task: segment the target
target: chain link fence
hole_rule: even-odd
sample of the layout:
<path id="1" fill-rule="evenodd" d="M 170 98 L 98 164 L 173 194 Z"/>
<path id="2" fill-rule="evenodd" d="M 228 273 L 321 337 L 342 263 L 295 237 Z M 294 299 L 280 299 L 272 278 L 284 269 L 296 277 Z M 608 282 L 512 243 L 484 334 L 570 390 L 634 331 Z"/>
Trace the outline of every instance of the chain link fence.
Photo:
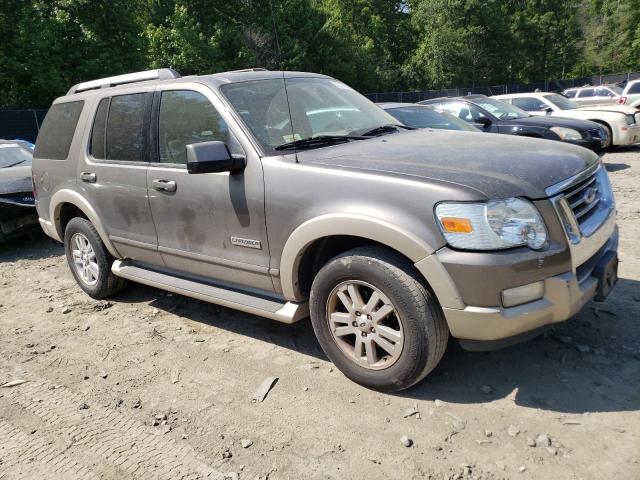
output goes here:
<path id="1" fill-rule="evenodd" d="M 26 140 L 33 143 L 35 142 L 40 126 L 48 109 L 26 109 L 24 110 L 0 110 L 0 139 L 8 139 L 6 140 L 17 139 Z"/>
<path id="2" fill-rule="evenodd" d="M 537 90 L 544 91 L 560 92 L 568 88 L 590 85 L 596 86 L 604 84 L 619 84 L 640 78 L 640 72 L 630 72 L 628 73 L 592 76 L 563 80 L 555 80 L 525 84 L 507 84 L 491 86 L 469 87 L 406 92 L 385 92 L 365 94 L 369 99 L 375 102 L 400 102 L 413 103 L 432 98 L 463 96 L 470 94 L 483 94 L 489 96 L 511 93 L 532 92 Z"/>

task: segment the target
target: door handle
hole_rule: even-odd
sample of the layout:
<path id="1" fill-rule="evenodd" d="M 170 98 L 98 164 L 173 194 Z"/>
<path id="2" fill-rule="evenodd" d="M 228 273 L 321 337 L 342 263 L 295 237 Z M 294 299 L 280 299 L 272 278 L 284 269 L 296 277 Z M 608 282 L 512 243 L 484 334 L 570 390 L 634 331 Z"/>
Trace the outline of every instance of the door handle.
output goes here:
<path id="1" fill-rule="evenodd" d="M 152 180 L 152 185 L 154 189 L 159 191 L 174 192 L 177 190 L 177 183 L 171 180 L 157 179 Z"/>
<path id="2" fill-rule="evenodd" d="M 82 172 L 81 171 L 80 176 L 81 181 L 89 183 L 95 183 L 97 179 L 97 177 L 95 173 L 89 172 Z"/>

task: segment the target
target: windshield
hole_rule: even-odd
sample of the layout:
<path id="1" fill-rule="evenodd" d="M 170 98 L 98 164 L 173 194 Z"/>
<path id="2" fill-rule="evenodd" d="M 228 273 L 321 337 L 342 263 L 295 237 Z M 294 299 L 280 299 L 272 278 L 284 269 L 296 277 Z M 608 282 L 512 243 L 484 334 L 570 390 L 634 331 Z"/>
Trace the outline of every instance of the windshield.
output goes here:
<path id="1" fill-rule="evenodd" d="M 569 110 L 579 108 L 579 105 L 565 97 L 561 95 L 555 94 L 551 94 L 543 96 L 561 110 Z"/>
<path id="2" fill-rule="evenodd" d="M 26 166 L 31 165 L 32 159 L 32 155 L 30 152 L 16 144 L 0 144 L 0 168 L 8 168 L 14 166 Z"/>
<path id="3" fill-rule="evenodd" d="M 510 104 L 489 98 L 475 98 L 471 101 L 477 105 L 486 110 L 498 118 L 504 120 L 516 119 L 529 117 L 530 115 L 523 110 Z"/>
<path id="4" fill-rule="evenodd" d="M 325 136 L 357 136 L 376 128 L 391 124 L 398 124 L 397 120 L 385 112 L 363 96 L 343 83 L 333 79 L 309 77 L 286 78 L 286 90 L 284 79 L 269 79 L 228 84 L 221 87 L 222 92 L 267 153 L 276 153 L 276 147 L 292 142 Z M 311 144 L 306 148 L 315 148 L 326 145 L 321 143 Z"/>
<path id="5" fill-rule="evenodd" d="M 427 128 L 478 132 L 479 130 L 466 122 L 447 112 L 437 112 L 430 107 L 426 106 L 404 106 L 388 109 L 387 111 L 406 126 L 418 128 Z"/>

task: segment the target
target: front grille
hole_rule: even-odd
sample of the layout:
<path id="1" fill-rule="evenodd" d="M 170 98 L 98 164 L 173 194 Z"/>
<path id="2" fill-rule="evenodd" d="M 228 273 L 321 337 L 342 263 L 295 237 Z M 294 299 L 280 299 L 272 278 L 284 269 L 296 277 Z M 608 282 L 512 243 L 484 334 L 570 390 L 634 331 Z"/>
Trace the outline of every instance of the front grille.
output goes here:
<path id="1" fill-rule="evenodd" d="M 576 184 L 572 185 L 562 192 L 570 207 L 578 224 L 582 225 L 585 222 L 596 212 L 596 208 L 601 200 L 600 183 L 597 174 L 595 173 Z"/>
<path id="2" fill-rule="evenodd" d="M 600 140 L 604 139 L 605 133 L 604 135 L 604 131 L 602 128 L 598 127 L 599 128 L 595 128 L 588 130 L 589 135 L 594 138 Z"/>

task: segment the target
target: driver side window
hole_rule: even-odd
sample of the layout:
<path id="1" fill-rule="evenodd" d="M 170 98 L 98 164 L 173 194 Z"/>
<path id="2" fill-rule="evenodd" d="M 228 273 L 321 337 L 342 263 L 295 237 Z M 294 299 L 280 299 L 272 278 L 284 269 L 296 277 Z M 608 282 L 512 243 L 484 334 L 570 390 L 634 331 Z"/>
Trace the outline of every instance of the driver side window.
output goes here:
<path id="1" fill-rule="evenodd" d="M 186 145 L 196 143 L 211 141 L 220 141 L 229 144 L 229 131 L 226 123 L 210 101 L 202 94 L 194 91 L 182 90 L 163 91 L 161 97 L 158 128 L 159 144 L 159 159 L 160 163 L 186 164 Z"/>

